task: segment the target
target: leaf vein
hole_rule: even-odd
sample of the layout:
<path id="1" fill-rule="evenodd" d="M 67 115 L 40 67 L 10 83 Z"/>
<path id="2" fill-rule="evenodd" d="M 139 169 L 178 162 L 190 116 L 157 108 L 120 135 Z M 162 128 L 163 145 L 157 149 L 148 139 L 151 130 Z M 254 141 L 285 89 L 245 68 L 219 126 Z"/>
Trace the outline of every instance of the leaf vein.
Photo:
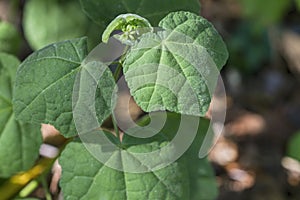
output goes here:
<path id="1" fill-rule="evenodd" d="M 26 106 L 24 109 L 19 112 L 20 114 L 24 112 L 25 110 L 29 108 L 29 106 L 33 104 L 38 98 L 39 97 L 43 94 L 49 89 L 53 86 L 58 82 L 62 80 L 70 75 L 71 75 L 75 72 L 76 74 L 78 70 L 79 72 L 80 67 L 77 68 L 73 70 L 72 70 L 68 73 L 56 80 L 41 91 L 38 95 L 33 98 L 31 102 L 27 105 Z"/>

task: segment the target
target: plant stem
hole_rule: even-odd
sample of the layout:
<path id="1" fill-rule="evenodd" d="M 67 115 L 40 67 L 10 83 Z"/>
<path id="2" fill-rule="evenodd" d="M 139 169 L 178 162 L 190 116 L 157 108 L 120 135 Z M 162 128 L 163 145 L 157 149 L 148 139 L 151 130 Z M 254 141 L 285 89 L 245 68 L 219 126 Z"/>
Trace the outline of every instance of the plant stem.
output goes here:
<path id="1" fill-rule="evenodd" d="M 115 81 L 117 82 L 118 79 L 120 75 L 123 65 L 124 60 L 126 55 L 126 51 L 127 52 L 129 48 L 127 45 L 124 49 L 124 52 L 118 61 L 118 64 L 116 69 L 113 75 Z M 117 125 L 117 123 L 114 117 L 114 115 L 111 116 L 114 129 L 115 133 L 119 140 L 120 140 L 120 136 L 119 129 Z"/>
<path id="2" fill-rule="evenodd" d="M 19 192 L 19 197 L 20 197 L 24 198 L 28 196 L 39 186 L 39 182 L 35 179 L 31 181 Z"/>
<path id="3" fill-rule="evenodd" d="M 118 65 L 114 73 L 114 77 L 115 81 L 117 81 L 120 75 L 120 73 L 122 68 L 122 64 L 120 60 L 118 64 Z"/>
<path id="4" fill-rule="evenodd" d="M 45 194 L 46 200 L 52 200 L 52 197 L 49 191 L 48 185 L 47 182 L 45 175 L 42 175 L 40 179 L 42 185 L 45 192 Z"/>
<path id="5" fill-rule="evenodd" d="M 114 77 L 115 81 L 117 81 L 119 77 L 121 70 L 123 66 L 124 59 L 125 59 L 126 54 L 127 50 L 128 52 L 129 46 L 126 46 L 124 49 L 124 51 L 118 62 L 118 65 L 114 73 Z"/>
<path id="6" fill-rule="evenodd" d="M 121 57 L 118 63 L 118 65 L 115 71 L 113 77 L 114 75 L 114 79 L 117 83 L 118 78 L 119 78 L 122 67 Z M 111 116 L 114 129 L 115 132 L 117 137 L 118 138 L 120 139 L 119 129 L 117 125 L 117 123 L 115 119 L 113 113 Z"/>
<path id="7" fill-rule="evenodd" d="M 119 128 L 118 128 L 116 120 L 115 121 L 114 116 L 112 116 L 112 119 L 113 125 L 117 138 L 120 139 L 120 137 Z"/>
<path id="8" fill-rule="evenodd" d="M 10 199 L 14 196 L 31 181 L 50 169 L 55 159 L 45 158 L 41 158 L 34 167 L 27 171 L 23 173 L 18 174 L 12 177 L 0 187 L 0 192 L 2 200 L 3 199 Z"/>
<path id="9" fill-rule="evenodd" d="M 54 158 L 49 158 L 43 157 L 38 160 L 36 165 L 27 171 L 22 173 L 17 174 L 9 178 L 6 182 L 1 185 L 0 190 L 0 195 L 1 193 L 0 199 L 10 199 L 15 196 L 18 192 L 34 179 L 48 172 L 51 168 L 56 159 L 60 156 L 58 155 Z M 64 148 L 71 139 L 69 139 L 59 148 L 61 153 Z"/>

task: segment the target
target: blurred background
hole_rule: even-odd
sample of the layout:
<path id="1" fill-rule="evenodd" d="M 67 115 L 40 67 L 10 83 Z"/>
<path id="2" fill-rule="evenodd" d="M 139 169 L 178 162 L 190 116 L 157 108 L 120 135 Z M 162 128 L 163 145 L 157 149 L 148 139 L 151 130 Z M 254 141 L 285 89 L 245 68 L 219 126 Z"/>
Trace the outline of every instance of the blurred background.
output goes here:
<path id="1" fill-rule="evenodd" d="M 222 136 L 218 141 L 214 149 L 210 152 L 209 157 L 213 164 L 220 191 L 218 200 L 300 200 L 300 53 L 300 0 L 200 0 L 201 6 L 200 15 L 211 21 L 223 37 L 227 45 L 230 56 L 226 66 L 220 71 L 225 84 L 227 95 L 227 114 L 225 127 Z M 16 0 L 0 0 L 0 52 L 6 52 L 16 55 L 22 60 L 28 56 L 32 51 L 41 48 L 50 43 L 65 39 L 69 39 L 86 35 L 90 37 L 90 49 L 100 42 L 100 33 L 103 27 L 96 25 L 87 18 L 81 10 L 80 5 L 77 1 L 63 1 L 69 3 L 64 9 L 41 0 L 34 1 Z M 43 132 L 46 143 L 59 146 L 62 138 L 51 140 L 49 135 L 58 134 L 47 126 Z M 51 190 L 54 194 L 58 190 L 55 185 L 59 177 L 59 166 L 54 171 L 54 176 L 49 176 L 49 181 L 54 181 Z M 36 189 L 33 196 L 44 198 L 43 190 Z M 43 9 L 50 10 L 55 18 L 45 15 Z M 61 18 L 67 13 L 70 18 L 66 19 Z M 45 27 L 40 29 L 35 27 Z"/>
<path id="2" fill-rule="evenodd" d="M 300 87 L 299 83 L 300 73 L 300 1 L 282 0 L 275 1 L 269 0 L 201 0 L 201 15 L 210 20 L 221 33 L 228 47 L 230 57 L 227 64 L 222 71 L 222 76 L 225 82 L 228 104 L 226 123 L 223 135 L 209 156 L 214 164 L 220 189 L 219 199 L 242 199 L 269 200 L 300 199 L 300 167 L 299 163 L 300 147 L 299 137 L 300 123 Z"/>

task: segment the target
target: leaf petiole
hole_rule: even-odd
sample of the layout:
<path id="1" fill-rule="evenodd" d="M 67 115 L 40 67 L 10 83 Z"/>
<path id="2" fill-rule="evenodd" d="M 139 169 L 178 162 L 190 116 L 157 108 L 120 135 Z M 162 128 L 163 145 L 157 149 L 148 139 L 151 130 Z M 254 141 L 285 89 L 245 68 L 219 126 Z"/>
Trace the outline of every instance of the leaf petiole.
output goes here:
<path id="1" fill-rule="evenodd" d="M 122 63 L 119 61 L 116 69 L 113 76 L 114 76 L 114 80 L 117 81 L 120 75 L 122 67 L 123 67 Z"/>

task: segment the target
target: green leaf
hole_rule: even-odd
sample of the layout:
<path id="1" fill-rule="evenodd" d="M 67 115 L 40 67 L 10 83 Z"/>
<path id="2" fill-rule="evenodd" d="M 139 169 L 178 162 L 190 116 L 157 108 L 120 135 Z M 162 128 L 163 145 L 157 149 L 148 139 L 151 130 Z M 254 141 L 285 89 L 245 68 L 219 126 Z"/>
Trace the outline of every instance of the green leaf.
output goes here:
<path id="1" fill-rule="evenodd" d="M 227 41 L 228 48 L 230 57 L 228 64 L 229 66 L 233 67 L 242 72 L 243 75 L 249 74 L 253 74 L 259 71 L 265 61 L 270 59 L 271 55 L 271 50 L 268 32 L 268 30 L 264 27 L 260 30 L 252 28 L 257 25 L 257 21 L 247 21 L 243 20 L 241 24 L 240 22 L 232 33 L 232 35 Z"/>
<path id="2" fill-rule="evenodd" d="M 76 142 L 71 142 L 62 153 L 59 161 L 62 167 L 62 175 L 60 183 L 65 199 L 126 199 L 130 200 L 135 199 L 164 199 L 168 200 L 173 199 L 188 199 L 188 188 L 187 175 L 183 161 L 173 163 L 167 167 L 159 170 L 146 173 L 129 173 L 115 170 L 104 165 L 94 158 L 86 149 L 82 143 Z M 133 147 L 135 152 L 143 151 L 148 148 L 143 145 L 140 145 Z M 123 155 L 117 152 L 111 157 L 110 161 L 117 159 Z M 158 147 L 154 144 L 148 144 L 154 148 Z M 127 163 L 121 163 L 124 165 Z"/>
<path id="3" fill-rule="evenodd" d="M 218 194 L 218 189 L 213 169 L 210 164 L 206 158 L 199 159 L 198 155 L 204 139 L 207 135 L 208 130 L 210 122 L 209 120 L 203 118 L 199 118 L 197 134 L 192 143 L 182 157 L 186 159 L 188 172 L 189 176 L 190 194 L 190 200 L 213 200 L 217 198 Z M 151 141 L 159 141 L 166 137 L 167 137 L 170 142 L 178 132 L 180 125 L 184 122 L 187 127 L 191 127 L 194 125 L 190 124 L 198 117 L 189 116 L 185 116 L 188 118 L 182 118 L 181 114 L 171 113 L 167 113 L 167 120 L 164 125 L 160 132 L 155 136 L 151 138 L 143 139 L 132 138 L 131 136 L 126 135 L 123 140 L 123 143 L 135 143 L 133 144 L 143 143 Z M 151 122 L 151 119 L 157 119 L 161 120 L 162 113 L 154 113 L 150 119 L 149 115 L 144 117 L 139 121 L 139 125 L 145 126 Z M 213 141 L 211 140 L 206 140 L 206 142 L 209 142 L 208 146 L 211 146 Z M 186 132 L 185 138 L 191 133 Z M 189 128 L 191 132 L 193 128 Z"/>
<path id="4" fill-rule="evenodd" d="M 294 134 L 289 140 L 287 150 L 287 155 L 293 158 L 298 160 L 299 162 L 300 160 L 300 152 L 299 148 L 300 142 L 300 132 L 298 132 Z"/>
<path id="5" fill-rule="evenodd" d="M 300 11 L 300 0 L 295 0 L 298 11 Z"/>
<path id="6" fill-rule="evenodd" d="M 190 160 L 189 164 L 188 164 L 190 168 L 189 169 L 190 183 L 191 187 L 190 189 L 191 193 L 191 200 L 213 200 L 217 199 L 218 195 L 218 188 L 215 175 L 213 169 L 211 165 L 208 161 L 207 159 L 197 159 L 199 160 L 192 159 L 194 160 Z M 191 167 L 194 169 L 190 169 Z"/>
<path id="7" fill-rule="evenodd" d="M 31 0 L 26 2 L 25 7 L 23 25 L 26 38 L 33 49 L 38 49 L 43 47 L 51 43 L 84 36 L 88 33 L 94 38 L 95 31 L 92 35 L 89 31 L 91 23 L 81 10 L 79 2 L 75 0 L 62 1 L 54 0 Z M 100 37 L 95 41 L 93 38 L 93 42 L 100 41 Z M 101 30 L 103 28 L 97 27 Z"/>
<path id="8" fill-rule="evenodd" d="M 39 154 L 39 147 L 42 142 L 42 139 L 40 131 L 40 126 L 36 126 L 25 124 L 15 120 L 13 112 L 12 104 L 11 100 L 12 96 L 12 90 L 15 79 L 15 73 L 19 63 L 18 59 L 13 56 L 4 53 L 0 53 L 0 122 L 0 177 L 8 177 L 20 171 L 27 170 L 33 165 Z"/>
<path id="9" fill-rule="evenodd" d="M 139 42 L 133 46 L 127 55 L 124 64 L 123 71 L 131 93 L 137 103 L 144 111 L 148 112 L 162 110 L 167 110 L 183 114 L 199 116 L 204 116 L 207 111 L 216 82 L 219 75 L 219 71 L 225 63 L 228 57 L 228 53 L 225 45 L 221 37 L 210 23 L 203 18 L 192 13 L 180 11 L 180 12 L 169 13 L 158 25 L 162 28 L 167 30 L 165 31 L 159 30 L 155 33 L 147 33 L 142 35 Z"/>
<path id="10" fill-rule="evenodd" d="M 128 1 L 122 0 L 117 0 L 113 1 L 105 0 L 100 1 L 98 0 L 80 0 L 83 9 L 86 14 L 94 21 L 100 25 L 106 27 L 117 15 L 125 13 L 132 13 L 137 14 L 146 18 L 155 26 L 158 24 L 159 20 L 169 13 L 173 11 L 184 10 L 193 12 L 198 14 L 200 10 L 200 5 L 198 0 L 184 0 L 186 1 L 178 0 L 163 0 L 165 1 L 157 0 L 132 0 Z"/>
<path id="11" fill-rule="evenodd" d="M 277 1 L 275 4 L 273 0 L 267 0 L 263 1 L 257 0 L 242 0 L 241 3 L 243 10 L 243 14 L 248 18 L 255 21 L 256 25 L 262 27 L 275 24 L 281 21 L 288 10 L 291 4 L 291 1 L 284 1 L 286 0 Z"/>
<path id="12" fill-rule="evenodd" d="M 217 199 L 218 195 L 218 189 L 215 176 L 213 169 L 211 165 L 206 158 L 199 159 L 198 154 L 199 156 L 199 151 L 201 147 L 205 137 L 208 130 L 210 121 L 206 119 L 201 119 L 199 126 L 198 134 L 196 136 L 193 142 L 190 147 L 185 154 L 187 161 L 188 168 L 189 174 L 191 196 L 191 200 L 213 200 Z M 207 141 L 211 143 L 207 145 L 210 146 L 213 144 L 213 137 Z"/>
<path id="13" fill-rule="evenodd" d="M 4 22 L 0 22 L 0 52 L 4 52 L 13 54 L 17 54 L 20 46 L 21 38 L 16 28 L 11 24 L 3 21 Z"/>
<path id="14" fill-rule="evenodd" d="M 40 131 L 40 126 L 36 125 L 27 124 L 16 121 L 13 114 L 11 114 L 7 121 L 0 119 L 2 124 L 4 122 L 5 127 L 1 126 L 0 139 L 0 158 L 1 162 L 0 167 L 0 177 L 9 177 L 15 174 L 20 171 L 24 171 L 32 167 L 39 155 L 39 148 L 42 142 L 42 139 Z"/>
<path id="15" fill-rule="evenodd" d="M 17 77 L 15 85 L 14 104 L 16 116 L 23 121 L 34 123 L 48 123 L 53 125 L 66 137 L 70 137 L 77 134 L 73 118 L 72 109 L 72 98 L 75 79 L 78 73 L 87 73 L 85 63 L 81 64 L 87 54 L 87 43 L 86 38 L 81 38 L 53 44 L 45 48 L 35 52 L 24 61 L 20 66 L 17 72 Z M 111 73 L 107 67 L 107 69 L 99 82 L 95 97 L 97 116 L 100 123 L 111 113 L 110 103 L 112 91 L 114 87 L 114 80 Z M 91 65 L 100 65 L 97 62 L 88 64 Z M 80 95 L 76 99 L 80 101 Z"/>
<path id="16" fill-rule="evenodd" d="M 197 155 L 201 144 L 208 128 L 209 121 L 201 118 L 197 131 L 197 135 L 192 145 L 182 157 L 168 166 L 155 171 L 144 173 L 130 173 L 116 170 L 102 164 L 92 155 L 89 152 L 81 142 L 71 142 L 63 152 L 59 161 L 62 167 L 62 177 L 60 183 L 65 199 L 88 199 L 92 198 L 101 199 L 181 199 L 213 200 L 217 193 L 217 189 L 211 167 L 205 159 L 200 160 Z M 136 138 L 126 134 L 123 139 L 120 149 L 114 152 L 106 163 L 118 163 L 117 165 L 122 166 L 124 170 L 137 160 L 132 159 L 130 163 L 123 150 L 136 153 L 143 153 L 152 152 L 160 148 L 169 143 L 178 132 L 181 123 L 188 123 L 184 126 L 193 131 L 190 128 L 197 117 L 186 116 L 187 121 L 183 121 L 182 116 L 174 113 L 167 113 L 166 121 L 158 134 L 150 138 Z M 163 113 L 152 113 L 151 118 L 148 116 L 143 117 L 138 124 L 142 127 L 137 135 L 145 135 L 147 130 L 145 126 L 150 124 L 152 120 L 161 120 Z M 93 139 L 91 142 L 95 145 L 95 149 L 99 149 L 103 154 L 106 147 L 95 143 Z M 151 162 L 159 161 L 158 157 L 153 158 L 148 156 L 147 159 Z M 193 133 L 185 132 L 186 135 Z M 148 130 L 155 130 L 148 127 Z M 107 135 L 111 133 L 105 132 Z M 190 187 L 194 190 L 189 189 Z"/>
<path id="17" fill-rule="evenodd" d="M 224 66 L 228 58 L 228 52 L 225 44 L 221 37 L 217 31 L 209 21 L 202 17 L 192 13 L 181 11 L 175 12 L 169 14 L 164 18 L 160 21 L 159 26 L 160 27 L 167 30 L 171 30 L 172 32 L 176 32 L 184 34 L 187 38 L 190 37 L 194 43 L 203 47 L 209 54 L 212 58 L 219 70 Z M 199 54 L 199 59 L 203 58 Z M 178 38 L 173 37 L 177 40 Z"/>
<path id="18" fill-rule="evenodd" d="M 181 133 L 178 131 L 185 131 L 187 130 L 191 133 L 184 132 L 184 137 L 186 138 L 190 135 L 195 135 L 190 138 L 194 142 L 189 145 L 193 144 L 188 151 L 191 155 L 197 156 L 201 145 L 206 135 L 209 125 L 209 121 L 206 119 L 193 116 L 183 115 L 175 113 L 167 112 L 153 112 L 141 118 L 138 122 L 138 125 L 142 128 L 137 130 L 135 126 L 125 131 L 127 133 L 124 137 L 122 141 L 123 145 L 130 144 L 140 144 L 155 141 L 170 141 L 174 138 L 176 134 Z M 142 135 L 146 134 L 154 136 L 143 138 L 145 137 L 139 138 Z M 149 132 L 153 132 L 153 134 L 149 134 Z M 192 133 L 193 130 L 197 133 Z"/>

